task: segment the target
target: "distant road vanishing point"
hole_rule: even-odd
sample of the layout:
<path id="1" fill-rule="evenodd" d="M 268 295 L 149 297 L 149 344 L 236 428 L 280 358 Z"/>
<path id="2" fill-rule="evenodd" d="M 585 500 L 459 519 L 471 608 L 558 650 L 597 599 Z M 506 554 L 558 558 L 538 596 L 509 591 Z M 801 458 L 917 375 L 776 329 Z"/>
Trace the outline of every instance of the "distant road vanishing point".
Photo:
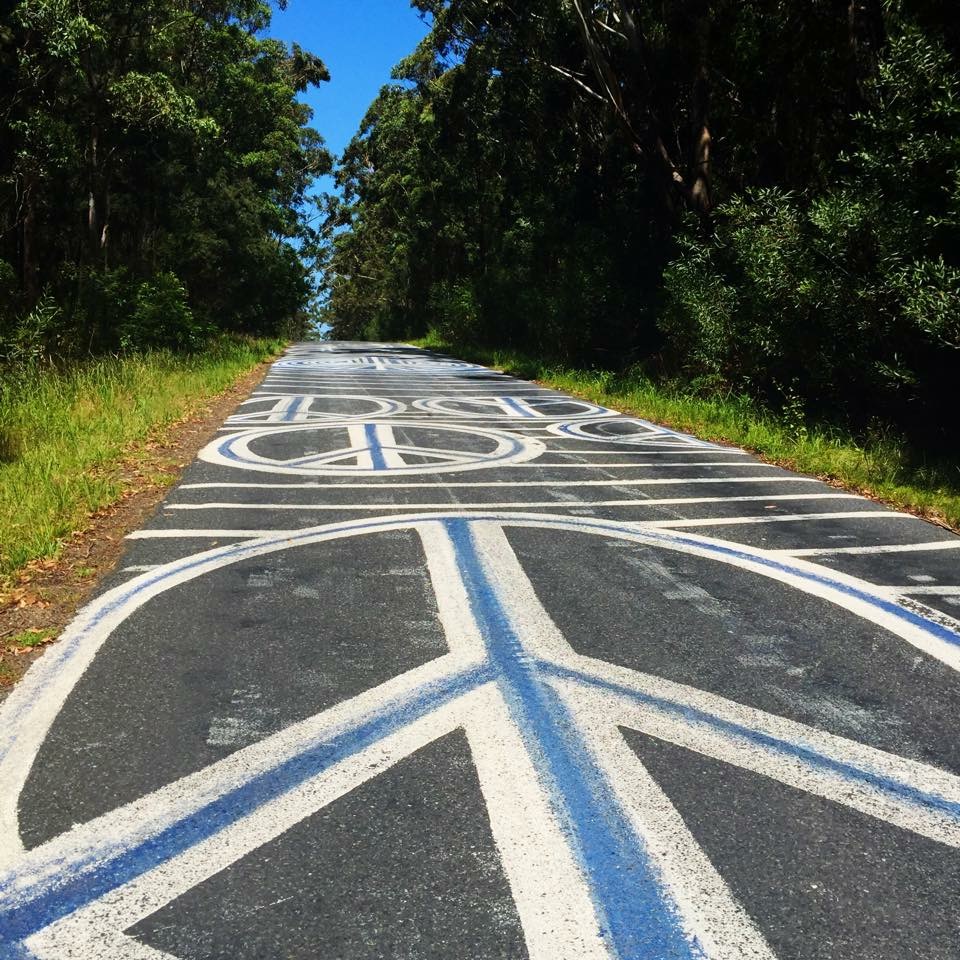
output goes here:
<path id="1" fill-rule="evenodd" d="M 92 602 L 0 707 L 0 958 L 51 960 L 316 960 L 320 958 L 533 958 L 537 960 L 959 960 L 960 936 L 960 536 L 753 457 L 463 362 L 398 344 L 340 343 L 292 346 L 186 472 Z"/>

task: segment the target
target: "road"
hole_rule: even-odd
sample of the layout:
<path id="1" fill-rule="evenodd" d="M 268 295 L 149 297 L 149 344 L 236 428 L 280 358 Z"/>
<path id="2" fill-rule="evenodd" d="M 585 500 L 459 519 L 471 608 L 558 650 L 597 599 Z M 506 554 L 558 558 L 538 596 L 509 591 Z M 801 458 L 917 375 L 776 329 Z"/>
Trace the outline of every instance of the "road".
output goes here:
<path id="1" fill-rule="evenodd" d="M 0 709 L 0 957 L 82 960 L 412 958 L 904 960 L 960 957 L 960 536 L 801 475 L 475 366 L 396 345 L 335 343 L 293 346 L 192 465 L 146 527 L 132 535 L 121 567 Z"/>

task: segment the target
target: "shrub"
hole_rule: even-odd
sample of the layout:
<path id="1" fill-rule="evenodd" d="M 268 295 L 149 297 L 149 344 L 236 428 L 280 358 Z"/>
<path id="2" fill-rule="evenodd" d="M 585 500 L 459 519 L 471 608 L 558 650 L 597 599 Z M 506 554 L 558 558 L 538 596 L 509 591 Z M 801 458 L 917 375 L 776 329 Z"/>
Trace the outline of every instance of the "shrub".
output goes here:
<path id="1" fill-rule="evenodd" d="M 172 273 L 164 272 L 138 285 L 128 317 L 118 327 L 120 346 L 124 351 L 137 351 L 151 349 L 193 350 L 200 347 L 210 332 L 203 324 L 196 320 L 187 302 L 187 293 L 179 279 Z"/>

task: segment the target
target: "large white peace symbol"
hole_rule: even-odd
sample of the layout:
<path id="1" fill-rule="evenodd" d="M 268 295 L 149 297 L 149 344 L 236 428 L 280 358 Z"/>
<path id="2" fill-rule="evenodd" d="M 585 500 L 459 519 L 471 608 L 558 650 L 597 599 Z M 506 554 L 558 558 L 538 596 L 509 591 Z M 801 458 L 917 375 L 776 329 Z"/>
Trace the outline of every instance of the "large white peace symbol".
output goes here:
<path id="1" fill-rule="evenodd" d="M 406 516 L 329 525 L 226 547 L 174 562 L 115 588 L 87 607 L 47 656 L 38 662 L 0 710 L 0 946 L 11 956 L 102 958 L 112 960 L 168 956 L 123 936 L 124 930 L 410 754 L 454 729 L 465 729 L 505 870 L 534 960 L 664 956 L 718 960 L 771 960 L 771 950 L 617 729 L 622 725 L 780 781 L 944 844 L 960 847 L 960 777 L 693 688 L 577 654 L 540 604 L 503 531 L 512 525 L 594 535 L 691 554 L 779 581 L 849 610 L 960 670 L 960 635 L 895 603 L 864 582 L 817 565 L 699 536 L 623 523 L 556 516 L 491 512 Z M 144 603 L 173 587 L 231 564 L 290 548 L 396 530 L 414 530 L 421 538 L 450 652 L 25 853 L 17 842 L 17 799 L 48 730 L 79 678 L 112 631 Z"/>
<path id="2" fill-rule="evenodd" d="M 394 415 L 405 410 L 405 405 L 399 401 L 365 395 L 337 394 L 300 395 L 274 395 L 258 394 L 245 401 L 241 406 L 254 406 L 258 409 L 232 415 L 226 420 L 227 425 L 254 423 L 298 423 L 322 421 L 338 421 L 368 419 Z M 331 401 L 338 404 L 344 401 L 361 408 L 358 412 L 348 413 L 328 410 Z"/>
<path id="3" fill-rule="evenodd" d="M 412 406 L 426 412 L 466 418 L 487 419 L 491 418 L 522 419 L 570 420 L 584 418 L 616 417 L 616 412 L 593 404 L 564 397 L 482 396 L 453 396 L 418 399 Z"/>
<path id="4" fill-rule="evenodd" d="M 288 427 L 280 431 L 286 437 L 302 431 L 308 434 L 307 439 L 335 432 L 344 436 L 346 443 L 334 449 L 278 461 L 250 450 L 251 444 L 262 438 L 278 435 L 276 428 L 243 431 L 214 441 L 200 452 L 199 458 L 207 462 L 254 471 L 303 475 L 363 476 L 373 474 L 412 474 L 460 472 L 529 461 L 541 455 L 546 449 L 540 441 L 500 431 L 453 425 L 433 426 L 421 422 L 395 421 L 384 423 L 365 421 Z M 454 441 L 466 438 L 482 440 L 488 449 L 482 451 L 431 446 L 432 439 L 422 444 L 397 440 L 394 431 L 401 428 L 406 432 L 445 436 Z"/>

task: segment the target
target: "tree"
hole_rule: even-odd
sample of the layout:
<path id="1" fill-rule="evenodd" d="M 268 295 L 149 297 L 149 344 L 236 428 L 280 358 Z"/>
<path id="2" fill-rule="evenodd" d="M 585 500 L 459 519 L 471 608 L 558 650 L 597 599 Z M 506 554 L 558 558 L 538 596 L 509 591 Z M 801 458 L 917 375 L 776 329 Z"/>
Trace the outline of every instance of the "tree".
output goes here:
<path id="1" fill-rule="evenodd" d="M 264 35 L 270 19 L 269 4 L 254 0 L 19 0 L 0 9 L 0 69 L 10 94 L 1 105 L 0 180 L 6 190 L 0 197 L 0 257 L 16 266 L 20 309 L 30 309 L 44 288 L 55 294 L 77 348 L 117 346 L 120 326 L 157 277 L 173 274 L 202 326 L 265 331 L 300 311 L 312 294 L 308 268 L 292 246 L 305 237 L 308 190 L 317 176 L 329 170 L 332 162 L 297 95 L 329 78 L 322 61 L 295 45 L 290 49 Z"/>

